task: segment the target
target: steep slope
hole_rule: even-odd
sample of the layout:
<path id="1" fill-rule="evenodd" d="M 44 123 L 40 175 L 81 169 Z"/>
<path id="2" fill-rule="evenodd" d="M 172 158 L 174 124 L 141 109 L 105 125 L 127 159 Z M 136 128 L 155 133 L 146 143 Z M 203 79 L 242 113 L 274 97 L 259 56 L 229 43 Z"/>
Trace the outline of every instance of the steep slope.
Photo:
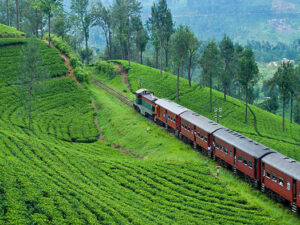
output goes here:
<path id="1" fill-rule="evenodd" d="M 222 119 L 220 123 L 225 126 L 266 145 L 286 155 L 295 159 L 300 160 L 300 126 L 296 124 L 291 124 L 287 121 L 286 132 L 281 132 L 281 117 L 270 113 L 252 105 L 249 106 L 249 120 L 247 124 L 244 123 L 245 106 L 244 102 L 234 98 L 228 97 L 226 102 L 223 99 L 223 94 L 214 90 L 213 93 L 213 107 L 222 108 Z M 160 77 L 159 70 L 138 64 L 134 63 L 128 68 L 128 63 L 125 61 L 118 61 L 126 68 L 129 69 L 129 81 L 131 86 L 132 91 L 139 89 L 139 82 L 142 82 L 142 87 L 147 88 L 155 92 L 156 95 L 163 98 L 167 98 L 172 100 L 176 100 L 176 78 L 173 74 L 165 73 Z M 190 88 L 186 79 L 180 78 L 180 99 L 179 103 L 209 118 L 214 120 L 214 113 L 209 113 L 209 88 L 201 87 L 195 83 Z M 254 126 L 254 120 L 256 120 L 257 131 Z"/>
<path id="2" fill-rule="evenodd" d="M 17 30 L 17 29 L 7 26 L 3 24 L 0 24 L 0 38 L 12 38 L 23 37 L 26 35 L 22 32 Z"/>

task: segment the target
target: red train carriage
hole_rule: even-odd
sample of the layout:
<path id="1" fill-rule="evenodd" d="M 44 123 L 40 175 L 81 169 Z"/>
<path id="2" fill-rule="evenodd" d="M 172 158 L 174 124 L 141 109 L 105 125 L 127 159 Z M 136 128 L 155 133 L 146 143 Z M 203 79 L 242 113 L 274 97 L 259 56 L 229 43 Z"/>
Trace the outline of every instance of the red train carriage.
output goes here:
<path id="1" fill-rule="evenodd" d="M 223 126 L 210 120 L 209 119 L 191 111 L 188 111 L 181 114 L 181 134 L 193 143 L 195 149 L 199 145 L 202 149 L 209 150 L 213 140 L 212 139 L 212 133 L 217 130 L 222 128 Z"/>
<path id="2" fill-rule="evenodd" d="M 262 165 L 262 190 L 264 191 L 265 187 L 270 190 L 271 190 L 283 198 L 289 201 L 293 205 L 293 210 L 297 211 L 297 207 L 300 207 L 300 163 L 283 155 L 279 153 L 274 153 L 267 156 L 263 158 L 261 163 Z"/>
<path id="3" fill-rule="evenodd" d="M 261 144 L 257 143 L 252 140 L 245 137 L 231 130 L 224 128 L 222 128 L 213 133 L 214 139 L 214 152 L 215 156 L 225 162 L 233 167 L 235 172 L 237 170 L 243 173 L 253 181 L 256 186 L 261 179 L 261 159 L 265 156 L 269 154 L 274 153 L 274 151 Z"/>
<path id="4" fill-rule="evenodd" d="M 188 111 L 188 109 L 176 103 L 166 99 L 159 99 L 155 102 L 156 106 L 156 113 L 155 118 L 167 127 L 169 127 L 175 131 L 177 135 L 179 131 L 180 133 L 180 115 L 184 112 Z"/>

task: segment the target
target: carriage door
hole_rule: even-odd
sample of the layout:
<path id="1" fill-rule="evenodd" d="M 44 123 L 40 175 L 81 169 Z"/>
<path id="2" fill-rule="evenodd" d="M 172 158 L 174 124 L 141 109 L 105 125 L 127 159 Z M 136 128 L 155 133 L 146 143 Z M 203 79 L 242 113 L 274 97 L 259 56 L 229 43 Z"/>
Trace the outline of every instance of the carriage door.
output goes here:
<path id="1" fill-rule="evenodd" d="M 296 201 L 297 190 L 296 187 L 297 189 L 296 184 L 296 180 L 293 179 L 293 201 Z"/>
<path id="2" fill-rule="evenodd" d="M 236 148 L 234 148 L 234 164 L 236 167 Z"/>

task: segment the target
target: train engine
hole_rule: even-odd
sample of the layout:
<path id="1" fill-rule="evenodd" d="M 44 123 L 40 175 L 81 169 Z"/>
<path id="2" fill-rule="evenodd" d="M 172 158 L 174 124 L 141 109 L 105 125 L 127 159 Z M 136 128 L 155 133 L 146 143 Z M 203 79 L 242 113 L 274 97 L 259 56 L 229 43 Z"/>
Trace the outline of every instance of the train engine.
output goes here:
<path id="1" fill-rule="evenodd" d="M 155 103 L 158 99 L 155 95 L 154 97 L 154 93 L 146 89 L 140 89 L 136 91 L 136 100 L 133 105 L 134 109 L 146 117 L 148 117 L 154 119 L 155 115 L 155 109 L 156 105 Z"/>

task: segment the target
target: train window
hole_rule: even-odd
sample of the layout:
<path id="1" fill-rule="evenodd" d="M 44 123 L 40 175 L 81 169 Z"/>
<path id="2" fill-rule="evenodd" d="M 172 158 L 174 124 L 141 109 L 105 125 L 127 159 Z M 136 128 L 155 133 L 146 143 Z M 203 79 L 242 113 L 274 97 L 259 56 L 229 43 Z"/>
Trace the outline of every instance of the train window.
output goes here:
<path id="1" fill-rule="evenodd" d="M 228 154 L 228 150 L 225 146 L 224 151 L 227 155 Z"/>
<path id="2" fill-rule="evenodd" d="M 266 177 L 270 179 L 271 175 L 271 174 L 267 169 L 266 171 Z"/>
<path id="3" fill-rule="evenodd" d="M 201 133 L 201 138 L 203 141 L 204 137 Z"/>
<path id="4" fill-rule="evenodd" d="M 280 186 L 284 186 L 284 182 L 283 178 L 279 177 L 278 179 L 278 183 Z"/>
<path id="5" fill-rule="evenodd" d="M 232 150 L 230 150 L 230 156 L 232 156 Z"/>
<path id="6" fill-rule="evenodd" d="M 220 151 L 223 151 L 223 147 L 221 143 L 220 146 Z"/>
<path id="7" fill-rule="evenodd" d="M 219 144 L 220 143 L 216 142 L 216 148 L 219 148 Z"/>
<path id="8" fill-rule="evenodd" d="M 190 131 L 190 127 L 188 127 L 188 131 Z"/>
<path id="9" fill-rule="evenodd" d="M 290 183 L 291 182 L 287 181 L 287 186 L 286 184 L 287 190 L 290 190 Z"/>
<path id="10" fill-rule="evenodd" d="M 253 168 L 252 165 L 252 163 L 249 159 L 248 164 L 249 168 Z"/>
<path id="11" fill-rule="evenodd" d="M 204 139 L 205 142 L 207 142 L 207 136 L 205 136 Z"/>
<path id="12" fill-rule="evenodd" d="M 165 117 L 165 111 L 163 114 L 163 117 Z"/>
<path id="13" fill-rule="evenodd" d="M 276 174 L 272 173 L 272 181 L 277 182 L 277 178 Z"/>
<path id="14" fill-rule="evenodd" d="M 243 160 L 243 164 L 246 165 L 247 165 L 247 159 L 245 157 Z"/>
<path id="15" fill-rule="evenodd" d="M 200 133 L 198 132 L 197 131 L 197 136 L 200 137 Z"/>
<path id="16" fill-rule="evenodd" d="M 242 156 L 240 155 L 238 155 L 238 161 L 242 162 Z"/>

